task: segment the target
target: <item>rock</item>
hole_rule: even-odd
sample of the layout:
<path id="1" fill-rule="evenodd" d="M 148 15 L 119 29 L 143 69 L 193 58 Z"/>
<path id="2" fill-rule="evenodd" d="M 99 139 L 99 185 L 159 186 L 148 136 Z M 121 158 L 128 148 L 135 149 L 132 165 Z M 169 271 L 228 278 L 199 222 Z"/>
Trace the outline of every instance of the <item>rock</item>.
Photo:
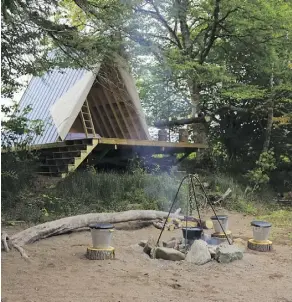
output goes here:
<path id="1" fill-rule="evenodd" d="M 233 240 L 233 245 L 237 246 L 242 252 L 245 252 L 247 247 L 247 242 L 244 240 L 240 238 L 237 238 Z"/>
<path id="2" fill-rule="evenodd" d="M 235 245 L 221 244 L 217 247 L 216 252 L 215 258 L 218 262 L 223 263 L 227 263 L 231 262 L 235 260 L 240 260 L 243 258 L 243 254 L 242 250 Z"/>
<path id="3" fill-rule="evenodd" d="M 217 245 L 208 245 L 208 249 L 211 255 L 211 258 L 215 258 L 216 253 Z"/>
<path id="4" fill-rule="evenodd" d="M 172 248 L 162 247 L 157 247 L 153 249 L 152 248 L 151 254 L 152 258 L 157 259 L 161 259 L 175 261 L 180 261 L 185 259 L 185 255 L 179 251 Z"/>
<path id="5" fill-rule="evenodd" d="M 182 245 L 182 244 L 178 246 L 178 250 L 183 253 L 185 254 L 187 252 L 188 248 L 189 247 L 185 247 L 185 245 Z"/>
<path id="6" fill-rule="evenodd" d="M 228 240 L 227 242 L 226 238 L 211 237 L 211 238 L 206 240 L 206 242 L 210 245 L 215 245 L 217 246 L 224 243 L 228 243 Z"/>
<path id="7" fill-rule="evenodd" d="M 163 242 L 163 247 L 174 248 L 174 249 L 178 249 L 178 241 L 175 239 L 167 242 Z"/>
<path id="8" fill-rule="evenodd" d="M 149 237 L 149 238 L 146 243 L 146 244 L 143 249 L 143 252 L 149 255 L 150 257 L 151 250 L 156 246 L 156 242 L 154 238 L 153 237 Z"/>
<path id="9" fill-rule="evenodd" d="M 164 222 L 160 221 L 154 221 L 153 224 L 156 228 L 161 229 L 163 229 Z"/>
<path id="10" fill-rule="evenodd" d="M 146 246 L 147 242 L 147 240 L 139 240 L 141 241 L 137 244 L 140 246 L 144 248 Z"/>
<path id="11" fill-rule="evenodd" d="M 211 259 L 211 255 L 210 253 L 206 242 L 202 240 L 195 240 L 195 241 L 192 245 L 186 257 L 186 261 L 189 262 L 194 263 L 198 265 L 202 265 L 210 261 Z"/>

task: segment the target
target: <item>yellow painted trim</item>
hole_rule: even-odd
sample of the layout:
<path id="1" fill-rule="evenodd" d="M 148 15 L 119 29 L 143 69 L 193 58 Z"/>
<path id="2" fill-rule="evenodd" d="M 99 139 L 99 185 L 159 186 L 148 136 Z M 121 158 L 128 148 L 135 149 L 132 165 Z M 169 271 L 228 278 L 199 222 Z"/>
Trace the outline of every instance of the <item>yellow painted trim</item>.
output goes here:
<path id="1" fill-rule="evenodd" d="M 272 241 L 269 240 L 257 241 L 253 239 L 249 239 L 248 241 L 253 244 L 258 245 L 268 245 L 272 244 Z"/>
<path id="2" fill-rule="evenodd" d="M 98 251 L 107 251 L 111 252 L 115 251 L 115 248 L 113 247 L 98 249 L 100 248 L 96 249 L 98 248 L 88 247 L 89 250 Z"/>
<path id="3" fill-rule="evenodd" d="M 99 144 L 119 145 L 134 146 L 147 146 L 152 147 L 173 148 L 195 148 L 204 149 L 208 148 L 208 146 L 204 144 L 195 143 L 191 143 L 179 142 L 177 143 L 171 142 L 158 141 L 144 140 L 128 139 L 110 138 L 98 138 Z"/>
<path id="4" fill-rule="evenodd" d="M 220 236 L 225 236 L 225 234 L 222 232 L 218 233 L 214 233 L 211 235 L 215 236 L 217 235 Z M 231 235 L 233 233 L 230 231 L 226 231 L 226 233 L 225 231 L 226 235 Z"/>

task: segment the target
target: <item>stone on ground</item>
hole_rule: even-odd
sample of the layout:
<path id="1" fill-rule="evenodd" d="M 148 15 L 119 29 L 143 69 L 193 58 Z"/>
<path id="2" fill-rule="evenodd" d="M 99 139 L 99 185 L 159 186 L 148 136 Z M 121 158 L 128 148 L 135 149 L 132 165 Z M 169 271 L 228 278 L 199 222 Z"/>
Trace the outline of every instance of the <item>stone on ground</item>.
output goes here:
<path id="1" fill-rule="evenodd" d="M 175 239 L 167 242 L 163 242 L 163 247 L 174 248 L 174 249 L 178 249 L 178 244 L 179 246 L 178 240 Z"/>
<path id="2" fill-rule="evenodd" d="M 192 245 L 186 257 L 186 261 L 193 263 L 194 263 L 197 265 L 202 265 L 210 261 L 211 259 L 211 255 L 210 253 L 206 242 L 202 240 L 195 240 L 195 241 Z"/>
<path id="3" fill-rule="evenodd" d="M 241 249 L 234 245 L 222 244 L 217 247 L 216 252 L 215 259 L 220 263 L 229 263 L 235 260 L 241 260 L 243 257 L 243 253 Z"/>
<path id="4" fill-rule="evenodd" d="M 208 249 L 211 255 L 211 258 L 215 258 L 216 253 L 217 245 L 208 245 Z"/>
<path id="5" fill-rule="evenodd" d="M 137 244 L 140 246 L 144 248 L 146 246 L 147 242 L 147 240 L 139 240 L 141 241 Z"/>
<path id="6" fill-rule="evenodd" d="M 157 247 L 153 249 L 152 248 L 151 254 L 152 258 L 157 259 L 161 259 L 175 261 L 180 261 L 185 259 L 185 255 L 179 251 L 172 248 L 162 247 Z"/>
<path id="7" fill-rule="evenodd" d="M 147 241 L 143 249 L 144 253 L 148 254 L 150 256 L 151 251 L 156 245 L 156 241 L 151 235 Z"/>

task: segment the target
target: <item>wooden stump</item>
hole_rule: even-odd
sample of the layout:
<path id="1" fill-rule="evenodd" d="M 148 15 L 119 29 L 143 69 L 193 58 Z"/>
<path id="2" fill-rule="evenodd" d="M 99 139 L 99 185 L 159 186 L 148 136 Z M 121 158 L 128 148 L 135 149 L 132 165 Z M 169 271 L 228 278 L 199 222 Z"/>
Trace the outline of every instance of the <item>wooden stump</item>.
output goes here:
<path id="1" fill-rule="evenodd" d="M 267 252 L 272 250 L 272 241 L 267 240 L 263 241 L 257 241 L 253 239 L 249 239 L 248 242 L 248 248 L 252 250 L 263 252 Z"/>
<path id="2" fill-rule="evenodd" d="M 115 259 L 115 249 L 112 247 L 111 247 L 104 249 L 96 249 L 92 247 L 88 247 L 87 250 L 86 257 L 91 260 L 102 260 Z"/>
<path id="3" fill-rule="evenodd" d="M 220 233 L 215 233 L 211 234 L 211 237 L 215 238 L 224 239 L 226 238 L 225 234 L 222 232 Z M 232 231 L 227 231 L 225 232 L 227 236 L 231 241 L 233 240 L 233 236 L 231 232 Z"/>

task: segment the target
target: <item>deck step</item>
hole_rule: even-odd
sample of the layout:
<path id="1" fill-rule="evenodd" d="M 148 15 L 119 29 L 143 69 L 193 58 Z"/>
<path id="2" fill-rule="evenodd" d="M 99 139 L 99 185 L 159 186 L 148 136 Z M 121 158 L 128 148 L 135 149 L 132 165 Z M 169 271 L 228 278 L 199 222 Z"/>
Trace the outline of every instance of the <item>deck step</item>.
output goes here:
<path id="1" fill-rule="evenodd" d="M 79 144 L 81 145 L 68 145 L 66 146 L 53 148 L 45 150 L 40 152 L 42 154 L 49 154 L 57 152 L 62 152 L 79 151 L 85 150 L 87 149 L 87 145 L 83 144 Z"/>
<path id="2" fill-rule="evenodd" d="M 80 157 L 63 157 L 61 158 L 47 158 L 45 161 L 46 164 L 51 165 L 70 164 L 74 164 L 75 160 L 75 158 L 80 159 Z"/>
<path id="3" fill-rule="evenodd" d="M 87 151 L 85 150 L 76 150 L 74 151 L 57 152 L 53 152 L 52 154 L 52 158 L 58 158 L 56 159 L 62 158 L 66 158 L 79 157 L 83 155 L 84 153 L 85 155 Z"/>
<path id="4" fill-rule="evenodd" d="M 54 164 L 43 164 L 39 166 L 40 170 L 40 172 L 44 172 L 59 173 L 68 173 L 73 171 L 74 169 L 74 165 L 72 164 L 52 165 Z"/>
<path id="5" fill-rule="evenodd" d="M 66 177 L 67 173 L 63 173 L 49 172 L 40 171 L 36 173 L 39 175 L 46 176 L 54 177 L 61 178 L 62 178 Z"/>
<path id="6" fill-rule="evenodd" d="M 93 143 L 93 138 L 86 138 L 82 139 L 78 139 L 70 140 L 65 141 L 66 146 L 73 145 L 81 145 L 79 144 L 86 145 L 92 145 Z"/>
<path id="7" fill-rule="evenodd" d="M 42 175 L 51 176 L 64 177 L 70 173 L 74 171 L 85 161 L 87 161 L 87 157 L 92 151 L 98 143 L 98 140 L 90 139 L 81 139 L 69 141 L 66 141 L 65 146 L 63 142 L 61 143 L 60 147 L 57 146 L 53 148 L 40 151 L 40 160 L 42 164 L 39 166 L 39 170 L 38 174 Z"/>

